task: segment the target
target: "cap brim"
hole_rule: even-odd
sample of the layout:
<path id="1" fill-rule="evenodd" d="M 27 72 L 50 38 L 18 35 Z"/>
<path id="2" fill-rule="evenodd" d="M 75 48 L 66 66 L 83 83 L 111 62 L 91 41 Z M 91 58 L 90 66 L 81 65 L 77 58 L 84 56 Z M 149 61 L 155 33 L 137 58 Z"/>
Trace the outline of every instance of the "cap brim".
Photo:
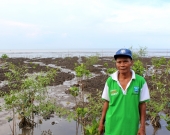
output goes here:
<path id="1" fill-rule="evenodd" d="M 114 58 L 117 59 L 119 57 L 127 57 L 131 59 L 133 58 L 129 55 L 120 54 L 118 55 L 114 55 Z"/>

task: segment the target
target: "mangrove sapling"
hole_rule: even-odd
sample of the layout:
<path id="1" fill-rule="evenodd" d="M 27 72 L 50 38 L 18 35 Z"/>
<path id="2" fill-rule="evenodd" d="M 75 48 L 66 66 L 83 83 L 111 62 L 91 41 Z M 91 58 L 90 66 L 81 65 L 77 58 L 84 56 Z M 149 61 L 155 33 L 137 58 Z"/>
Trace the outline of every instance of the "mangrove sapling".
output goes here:
<path id="1" fill-rule="evenodd" d="M 33 64 L 33 68 L 35 69 L 38 65 L 39 64 Z"/>
<path id="2" fill-rule="evenodd" d="M 85 134 L 88 135 L 100 135 L 98 130 L 99 122 L 100 121 L 98 121 L 94 119 L 95 120 L 93 120 L 91 125 L 87 125 L 85 128 Z"/>
<path id="3" fill-rule="evenodd" d="M 76 135 L 78 134 L 79 122 L 82 126 L 83 130 L 83 134 L 86 134 L 84 133 L 85 129 L 84 130 L 85 126 L 85 118 L 84 120 L 85 115 L 88 110 L 85 108 L 84 93 L 84 84 L 82 82 L 83 79 L 88 79 L 86 78 L 90 76 L 90 72 L 91 71 L 87 70 L 86 65 L 82 63 L 82 64 L 79 65 L 75 64 L 75 68 L 76 76 L 78 79 L 79 87 L 75 87 L 75 86 L 70 88 L 70 93 L 74 96 L 76 105 L 75 108 L 75 114 L 74 119 L 76 119 L 77 120 L 76 125 Z M 79 97 L 79 102 L 77 102 L 77 97 Z"/>
<path id="4" fill-rule="evenodd" d="M 74 97 L 76 106 L 78 105 L 77 98 L 76 98 L 79 94 L 79 88 L 75 86 L 71 87 L 69 90 L 71 95 Z"/>
<path id="5" fill-rule="evenodd" d="M 104 63 L 104 67 L 108 67 L 108 63 Z"/>
<path id="6" fill-rule="evenodd" d="M 118 69 L 114 68 L 107 68 L 106 72 L 108 76 L 109 75 L 113 73 Z"/>
<path id="7" fill-rule="evenodd" d="M 2 54 L 1 58 L 4 60 L 10 57 L 6 54 Z"/>
<path id="8" fill-rule="evenodd" d="M 80 78 L 80 80 L 85 79 L 85 78 L 90 76 L 90 71 L 88 70 L 87 69 L 85 64 L 83 63 L 79 65 L 75 64 L 76 67 L 75 68 L 76 76 Z"/>
<path id="9" fill-rule="evenodd" d="M 147 51 L 147 47 L 140 47 L 138 51 L 138 52 L 139 57 L 145 57 L 146 56 L 148 52 Z"/>
<path id="10" fill-rule="evenodd" d="M 139 60 L 137 59 L 142 58 L 146 56 L 147 54 L 147 47 L 141 47 L 137 50 L 139 51 L 135 51 L 133 48 L 133 47 L 128 48 L 133 52 L 132 54 L 133 60 Z"/>
<path id="11" fill-rule="evenodd" d="M 85 116 L 86 116 L 85 118 L 87 122 L 86 121 L 85 131 L 85 135 L 99 135 L 98 129 L 100 117 L 102 111 L 101 109 L 104 101 L 103 101 L 101 97 L 102 92 L 103 91 L 97 90 L 97 94 L 96 92 L 95 96 L 91 94 L 89 94 L 88 99 L 88 105 L 87 103 L 86 107 L 88 110 L 88 111 Z"/>
<path id="12" fill-rule="evenodd" d="M 17 113 L 23 117 L 19 123 L 19 126 L 23 128 L 29 128 L 27 127 L 33 128 L 35 124 L 34 120 L 34 116 L 35 112 L 42 116 L 46 115 L 55 111 L 55 104 L 52 103 L 51 98 L 48 97 L 48 94 L 46 86 L 51 82 L 56 74 L 56 70 L 54 69 L 49 70 L 45 73 L 40 73 L 39 75 L 35 74 L 26 78 L 26 72 L 21 72 L 24 71 L 28 71 L 24 69 L 26 68 L 24 67 L 18 67 L 14 65 L 12 65 L 8 66 L 13 68 L 9 68 L 11 72 L 6 73 L 6 77 L 8 78 L 8 84 L 10 89 L 10 93 L 5 95 L 4 97 L 5 103 L 3 107 L 8 110 L 12 109 L 13 110 L 13 114 L 17 114 Z M 13 85 L 14 81 L 20 83 L 16 83 L 16 85 Z M 13 129 L 13 135 L 14 133 L 14 127 Z M 14 116 L 13 119 L 15 119 Z"/>
<path id="13" fill-rule="evenodd" d="M 13 128 L 11 128 L 11 130 L 13 134 L 14 135 L 16 130 L 15 129 L 15 116 L 16 112 L 15 107 L 17 106 L 15 102 L 14 101 L 16 100 L 16 96 L 14 91 L 17 90 L 19 91 L 21 88 L 21 84 L 22 80 L 24 77 L 24 75 L 26 72 L 27 71 L 25 67 L 21 68 L 20 68 L 15 65 L 11 63 L 7 63 L 6 65 L 9 69 L 9 71 L 5 73 L 4 73 L 6 77 L 8 80 L 8 86 L 10 93 L 10 94 L 9 93 L 5 93 L 4 99 L 6 99 L 5 102 L 6 102 L 4 106 L 3 108 L 3 110 L 5 106 L 5 110 L 6 109 L 12 110 L 13 116 L 12 115 L 13 124 Z M 12 96 L 11 97 L 9 96 L 11 93 Z"/>
<path id="14" fill-rule="evenodd" d="M 90 72 L 91 71 L 87 70 L 89 66 L 94 64 L 98 61 L 98 57 L 91 57 L 88 59 L 88 63 L 87 60 L 85 64 L 82 63 L 81 65 L 76 65 L 75 69 L 76 73 L 76 76 L 79 77 L 79 96 L 82 97 L 79 103 L 77 104 L 76 105 L 75 112 L 76 110 L 76 116 L 75 116 L 78 122 L 82 125 L 83 129 L 83 135 L 97 135 L 98 133 L 98 127 L 97 129 L 99 122 L 100 114 L 102 106 L 101 91 L 97 90 L 95 91 L 98 92 L 94 95 L 96 96 L 89 94 L 88 97 L 88 102 L 85 102 L 84 99 L 84 90 L 85 84 L 82 83 L 82 80 L 88 78 L 90 74 Z M 110 72 L 109 73 L 113 72 L 117 69 L 113 68 L 110 68 Z M 77 94 L 73 96 L 77 96 Z M 106 66 L 108 65 L 106 64 L 105 64 Z M 76 130 L 77 132 L 77 129 Z M 77 133 L 78 135 L 78 132 Z"/>
<path id="15" fill-rule="evenodd" d="M 167 124 L 166 128 L 170 131 L 170 115 L 169 117 L 170 114 L 165 114 L 167 115 L 162 115 L 161 118 L 165 120 Z"/>
<path id="16" fill-rule="evenodd" d="M 99 61 L 99 56 L 97 54 L 96 56 L 92 56 L 86 57 L 86 61 L 85 64 L 87 67 L 91 66 L 95 64 Z"/>
<path id="17" fill-rule="evenodd" d="M 75 98 L 75 99 L 79 97 L 80 101 L 75 100 L 76 104 L 74 112 L 75 112 L 74 118 L 77 120 L 76 135 L 78 134 L 78 132 L 79 122 L 81 125 L 83 130 L 82 133 L 84 135 L 96 135 L 98 134 L 98 130 L 96 127 L 98 126 L 100 115 L 101 110 L 102 106 L 101 91 L 97 90 L 95 91 L 97 92 L 94 97 L 94 95 L 88 94 L 88 102 L 84 100 L 84 90 L 85 84 L 83 83 L 82 82 L 83 79 L 87 79 L 89 77 L 90 73 L 87 69 L 85 65 L 84 64 L 78 65 L 75 67 L 76 75 L 79 79 L 79 87 L 74 86 L 70 88 L 70 92 Z"/>
<path id="18" fill-rule="evenodd" d="M 22 79 L 26 78 L 25 77 L 25 75 L 28 70 L 27 70 L 26 66 L 22 66 L 22 67 L 21 69 L 21 65 L 17 66 L 11 63 L 8 63 L 7 65 L 9 69 L 9 72 L 4 73 L 8 81 L 8 84 L 9 90 L 14 90 L 18 89 L 16 90 L 21 90 L 21 87 Z"/>
<path id="19" fill-rule="evenodd" d="M 117 69 L 113 67 L 109 68 L 108 65 L 109 67 L 108 63 L 104 63 L 104 67 L 108 68 L 106 70 L 107 75 L 110 75 L 116 71 Z M 112 62 L 115 63 L 115 61 Z"/>
<path id="20" fill-rule="evenodd" d="M 170 62 L 165 59 L 166 58 L 160 57 L 162 58 L 154 58 L 153 57 L 152 62 L 154 69 L 154 74 L 151 75 L 153 76 L 147 76 L 146 75 L 149 86 L 151 98 L 151 101 L 147 103 L 148 113 L 151 117 L 151 123 L 154 127 L 159 128 L 161 127 L 160 122 L 160 117 L 162 118 L 164 118 L 160 116 L 164 116 L 162 115 L 166 114 L 167 104 L 169 102 L 169 98 L 168 97 L 170 94 L 170 83 L 168 79 L 166 79 L 170 76 L 168 71 L 170 67 Z"/>
<path id="21" fill-rule="evenodd" d="M 152 60 L 151 61 L 153 66 L 157 68 L 162 68 L 160 67 L 167 64 L 166 58 L 165 57 L 161 57 L 159 58 L 152 58 Z"/>
<path id="22" fill-rule="evenodd" d="M 137 74 L 143 76 L 144 74 L 145 69 L 142 62 L 139 60 L 135 60 L 137 61 L 134 61 L 132 68 L 135 72 Z"/>

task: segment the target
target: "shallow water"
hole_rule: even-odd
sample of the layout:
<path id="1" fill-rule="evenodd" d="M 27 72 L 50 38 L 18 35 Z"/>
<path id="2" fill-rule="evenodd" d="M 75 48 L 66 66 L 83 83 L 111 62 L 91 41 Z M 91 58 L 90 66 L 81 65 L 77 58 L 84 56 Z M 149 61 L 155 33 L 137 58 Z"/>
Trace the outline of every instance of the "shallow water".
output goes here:
<path id="1" fill-rule="evenodd" d="M 16 128 L 17 126 L 16 130 L 16 132 L 17 134 L 15 135 L 40 135 L 44 132 L 50 131 L 51 134 L 49 135 L 75 135 L 76 133 L 76 123 L 75 121 L 71 121 L 69 122 L 68 120 L 57 117 L 53 117 L 55 118 L 50 118 L 49 120 L 45 120 L 41 121 L 43 122 L 42 124 L 38 124 L 35 128 L 30 130 L 28 129 L 19 129 L 17 125 Z M 8 123 L 7 123 L 0 126 L 0 135 L 12 135 L 12 133 L 10 129 L 10 128 L 9 124 L 10 125 L 12 126 L 12 122 Z M 81 135 L 81 131 L 79 127 L 79 135 Z M 54 122 L 57 124 L 52 125 L 52 122 Z"/>
<path id="2" fill-rule="evenodd" d="M 55 117 L 48 120 L 43 120 L 43 123 L 38 125 L 37 127 L 32 130 L 19 130 L 17 125 L 17 135 L 42 135 L 40 134 L 44 131 L 48 131 L 50 128 L 50 132 L 54 135 L 75 135 L 76 133 L 76 122 L 74 121 L 69 122 L 65 119 L 62 119 L 56 116 Z M 77 78 L 73 78 L 72 80 L 63 82 L 63 85 L 53 86 L 49 86 L 48 88 L 49 96 L 56 99 L 58 103 L 59 103 L 65 107 L 72 109 L 72 106 L 73 108 L 75 104 L 73 96 L 69 95 L 71 94 L 66 94 L 65 91 L 66 90 L 72 85 L 77 83 Z M 11 135 L 10 127 L 9 125 L 13 126 L 12 125 L 12 122 L 8 123 L 6 117 L 11 115 L 9 112 L 3 111 L 1 112 L 0 113 L 0 135 Z M 165 121 L 161 120 L 161 122 L 162 128 L 157 131 L 156 134 L 157 135 L 169 135 L 170 133 L 166 128 L 167 125 Z M 154 129 L 151 124 L 150 126 L 146 126 L 146 131 L 147 135 L 153 135 L 154 131 Z M 64 69 L 60 67 L 51 64 L 47 66 L 49 66 L 55 68 L 61 68 L 61 71 L 64 72 L 70 72 L 74 73 L 74 71 L 72 71 L 69 69 Z M 3 99 L 0 99 L 0 105 L 3 103 Z M 52 125 L 51 122 L 56 122 L 57 124 Z M 36 64 L 45 65 L 42 63 L 38 63 Z M 79 128 L 79 135 L 81 134 Z M 5 82 L 2 82 L 2 86 L 3 84 Z M 36 118 L 37 120 L 39 119 L 37 118 Z"/>
<path id="3" fill-rule="evenodd" d="M 154 135 L 153 133 L 155 132 L 156 134 L 155 135 L 170 135 L 170 131 L 168 131 L 166 127 L 167 125 L 166 121 L 165 121 L 161 119 L 160 121 L 161 125 L 161 128 L 159 129 L 154 129 L 152 125 L 148 122 L 150 125 L 146 126 L 146 134 L 149 135 Z"/>
<path id="4" fill-rule="evenodd" d="M 2 56 L 2 54 L 6 54 L 10 57 L 16 57 L 33 58 L 38 57 L 42 58 L 53 57 L 65 57 L 82 56 L 87 56 L 98 55 L 102 57 L 105 56 L 113 56 L 118 49 L 112 48 L 110 49 L 84 49 L 80 50 L 78 49 L 72 50 L 74 49 L 66 50 L 0 50 L 0 56 Z M 170 57 L 170 49 L 147 49 L 147 55 L 145 56 L 151 57 L 155 56 L 156 57 L 164 56 L 165 57 Z M 133 51 L 138 51 L 138 49 L 134 49 Z"/>
<path id="5" fill-rule="evenodd" d="M 17 134 L 15 135 L 41 135 L 45 130 L 45 132 L 50 131 L 51 135 L 76 135 L 76 122 L 74 121 L 69 122 L 68 120 L 55 116 L 54 118 L 50 118 L 49 120 L 45 120 L 41 121 L 44 123 L 38 125 L 37 127 L 32 130 L 23 130 L 18 128 L 18 125 L 17 128 Z M 1 125 L 0 123 L 0 135 L 12 135 L 10 130 L 9 123 L 12 127 L 12 122 Z M 162 128 L 157 130 L 155 135 L 169 135 L 170 133 L 166 128 L 166 124 L 165 121 L 161 120 Z M 154 128 L 150 125 L 148 126 L 146 126 L 146 135 L 154 135 Z M 79 135 L 81 135 L 81 130 L 79 126 Z M 52 122 L 54 122 L 57 124 L 52 125 Z"/>

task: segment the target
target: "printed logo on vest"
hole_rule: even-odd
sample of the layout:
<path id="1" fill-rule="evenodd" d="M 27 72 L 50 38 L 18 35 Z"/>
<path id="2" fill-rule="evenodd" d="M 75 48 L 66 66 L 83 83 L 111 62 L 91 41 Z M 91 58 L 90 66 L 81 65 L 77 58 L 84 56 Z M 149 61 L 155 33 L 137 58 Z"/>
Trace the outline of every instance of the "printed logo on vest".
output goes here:
<path id="1" fill-rule="evenodd" d="M 134 88 L 133 94 L 139 94 L 139 88 L 140 87 L 136 86 Z"/>
<path id="2" fill-rule="evenodd" d="M 119 93 L 115 90 L 111 90 L 110 93 L 112 96 L 117 95 Z"/>

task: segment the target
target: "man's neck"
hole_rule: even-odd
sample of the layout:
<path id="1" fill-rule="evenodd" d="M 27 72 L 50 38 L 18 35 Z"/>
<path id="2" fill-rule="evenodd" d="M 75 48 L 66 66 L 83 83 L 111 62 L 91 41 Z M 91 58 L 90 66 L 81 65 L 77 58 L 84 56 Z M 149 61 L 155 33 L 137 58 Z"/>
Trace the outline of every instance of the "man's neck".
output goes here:
<path id="1" fill-rule="evenodd" d="M 128 79 L 132 77 L 132 72 L 130 71 L 131 72 L 123 73 L 118 73 L 118 78 L 121 79 Z"/>

